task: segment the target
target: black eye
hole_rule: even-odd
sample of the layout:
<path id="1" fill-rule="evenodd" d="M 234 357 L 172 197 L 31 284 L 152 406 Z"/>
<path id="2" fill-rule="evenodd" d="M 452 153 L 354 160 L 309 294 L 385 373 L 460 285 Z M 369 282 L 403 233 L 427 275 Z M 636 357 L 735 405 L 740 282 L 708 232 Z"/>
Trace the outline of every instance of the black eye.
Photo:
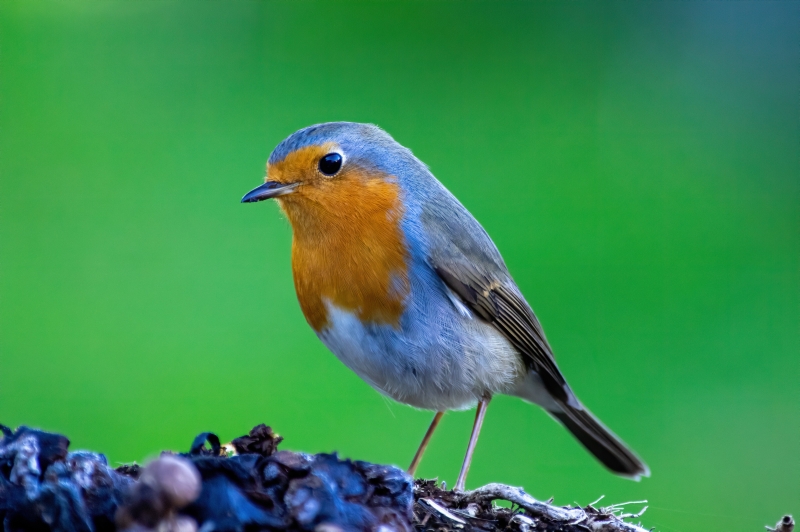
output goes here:
<path id="1" fill-rule="evenodd" d="M 340 169 L 343 161 L 342 156 L 338 153 L 329 153 L 321 158 L 319 162 L 319 171 L 325 175 L 330 176 L 335 175 Z"/>

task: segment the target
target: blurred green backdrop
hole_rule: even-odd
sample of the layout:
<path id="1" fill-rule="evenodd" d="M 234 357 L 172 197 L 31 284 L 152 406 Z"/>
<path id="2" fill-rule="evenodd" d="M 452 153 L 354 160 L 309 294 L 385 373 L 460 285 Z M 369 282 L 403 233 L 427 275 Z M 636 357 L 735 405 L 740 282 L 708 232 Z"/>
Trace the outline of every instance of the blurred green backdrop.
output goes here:
<path id="1" fill-rule="evenodd" d="M 710 529 L 758 530 L 786 512 L 800 512 L 800 356 L 800 2 L 463 3 L 459 2 L 95 1 L 1 1 L 0 20 L 0 423 L 36 425 L 70 435 L 74 447 L 105 451 L 113 461 L 141 460 L 163 448 L 186 449 L 195 433 L 211 429 L 227 440 L 264 421 L 286 436 L 285 448 L 316 452 L 337 450 L 346 456 L 407 466 L 431 416 L 382 399 L 327 352 L 304 322 L 295 298 L 290 271 L 290 229 L 273 204 L 239 205 L 240 195 L 260 183 L 269 151 L 299 127 L 328 120 L 374 121 L 411 148 L 487 227 L 547 330 L 562 368 L 586 403 L 649 462 L 654 476 L 637 484 L 611 476 L 537 407 L 500 397 L 490 409 L 468 484 L 496 481 L 526 486 L 534 495 L 563 503 L 649 499 L 644 524 L 666 531 Z M 449 413 L 422 466 L 421 474 L 455 481 L 474 414 Z"/>

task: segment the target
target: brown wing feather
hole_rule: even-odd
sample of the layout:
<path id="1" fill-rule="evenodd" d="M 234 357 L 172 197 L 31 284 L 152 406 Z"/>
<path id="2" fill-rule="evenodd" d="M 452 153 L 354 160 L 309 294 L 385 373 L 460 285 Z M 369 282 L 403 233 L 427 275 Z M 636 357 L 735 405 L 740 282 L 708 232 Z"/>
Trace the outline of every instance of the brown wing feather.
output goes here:
<path id="1" fill-rule="evenodd" d="M 510 288 L 504 283 L 481 274 L 476 269 L 459 264 L 459 269 L 439 264 L 435 264 L 434 269 L 447 286 L 456 293 L 473 312 L 496 327 L 525 357 L 526 363 L 540 375 L 547 389 L 556 399 L 566 403 L 572 394 L 563 376 L 557 366 L 550 347 L 544 335 L 541 325 L 529 306 L 515 288 Z"/>

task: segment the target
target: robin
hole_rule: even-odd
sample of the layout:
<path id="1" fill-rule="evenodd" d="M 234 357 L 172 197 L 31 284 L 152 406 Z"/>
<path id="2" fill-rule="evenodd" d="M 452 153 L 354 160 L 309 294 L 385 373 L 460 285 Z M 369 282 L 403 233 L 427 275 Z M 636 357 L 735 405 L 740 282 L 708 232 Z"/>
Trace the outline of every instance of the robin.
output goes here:
<path id="1" fill-rule="evenodd" d="M 268 159 L 265 183 L 246 194 L 241 201 L 246 203 L 275 198 L 293 227 L 292 268 L 297 297 L 304 316 L 319 338 L 341 361 L 375 389 L 401 403 L 437 412 L 407 471 L 413 475 L 444 412 L 478 406 L 473 428 L 455 489 L 462 492 L 488 404 L 494 394 L 509 394 L 539 405 L 564 426 L 607 468 L 619 475 L 635 479 L 650 474 L 647 466 L 579 402 L 559 369 L 540 323 L 512 278 L 496 246 L 481 225 L 412 153 L 375 125 L 335 121 L 303 128 L 279 143 Z"/>

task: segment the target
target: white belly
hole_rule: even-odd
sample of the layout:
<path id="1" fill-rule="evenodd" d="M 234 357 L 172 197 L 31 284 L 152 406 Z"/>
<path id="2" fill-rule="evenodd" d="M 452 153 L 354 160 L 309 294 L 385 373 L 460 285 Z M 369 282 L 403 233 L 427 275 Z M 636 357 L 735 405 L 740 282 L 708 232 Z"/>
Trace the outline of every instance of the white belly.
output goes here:
<path id="1" fill-rule="evenodd" d="M 519 355 L 510 343 L 492 326 L 480 320 L 449 312 L 443 313 L 435 323 L 426 323 L 424 332 L 407 326 L 397 329 L 387 325 L 365 325 L 352 313 L 328 304 L 328 327 L 319 334 L 320 339 L 342 362 L 378 391 L 402 403 L 421 408 L 440 411 L 469 408 L 482 398 L 485 393 L 511 393 L 524 376 L 526 371 Z"/>

